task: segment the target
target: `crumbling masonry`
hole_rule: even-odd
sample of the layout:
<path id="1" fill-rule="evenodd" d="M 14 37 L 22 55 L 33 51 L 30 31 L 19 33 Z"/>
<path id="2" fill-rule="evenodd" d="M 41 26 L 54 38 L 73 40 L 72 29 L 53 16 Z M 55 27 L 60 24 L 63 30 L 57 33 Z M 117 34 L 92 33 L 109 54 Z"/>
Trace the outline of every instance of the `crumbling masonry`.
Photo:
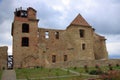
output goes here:
<path id="1" fill-rule="evenodd" d="M 7 53 L 8 47 L 7 46 L 4 46 L 0 47 L 0 70 L 3 69 L 7 69 L 7 58 L 8 54 Z"/>
<path id="2" fill-rule="evenodd" d="M 70 24 L 65 30 L 46 29 L 40 28 L 38 26 L 39 19 L 36 18 L 36 13 L 38 12 L 34 9 L 30 7 L 26 9 L 28 10 L 16 9 L 16 11 L 14 13 L 14 20 L 12 24 L 12 28 L 13 46 L 13 52 L 14 64 L 14 68 L 20 68 L 31 67 L 40 66 L 47 67 L 51 67 L 52 64 L 58 64 L 65 63 L 70 61 L 75 62 L 73 61 L 84 60 L 99 60 L 108 59 L 108 53 L 107 53 L 105 40 L 107 40 L 104 37 L 99 35 L 94 31 L 95 29 L 90 26 L 83 17 L 79 14 L 77 16 Z"/>

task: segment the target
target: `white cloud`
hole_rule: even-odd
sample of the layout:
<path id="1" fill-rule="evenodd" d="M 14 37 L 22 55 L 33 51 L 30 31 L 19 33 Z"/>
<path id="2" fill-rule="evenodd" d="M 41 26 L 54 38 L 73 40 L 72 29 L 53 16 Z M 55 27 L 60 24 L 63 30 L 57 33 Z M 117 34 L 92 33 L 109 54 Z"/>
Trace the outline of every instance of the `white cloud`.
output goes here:
<path id="1" fill-rule="evenodd" d="M 110 56 L 113 55 L 120 55 L 119 51 L 120 53 L 120 40 L 119 42 L 120 38 L 120 35 L 106 35 L 107 41 L 107 46 L 106 44 L 108 52 Z"/>

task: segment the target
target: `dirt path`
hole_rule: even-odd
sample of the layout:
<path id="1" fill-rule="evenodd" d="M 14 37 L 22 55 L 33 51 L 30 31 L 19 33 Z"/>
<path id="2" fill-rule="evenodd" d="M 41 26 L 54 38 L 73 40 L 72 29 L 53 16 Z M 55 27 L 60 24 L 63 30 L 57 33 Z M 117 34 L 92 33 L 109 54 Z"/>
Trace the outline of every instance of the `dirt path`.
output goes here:
<path id="1" fill-rule="evenodd" d="M 14 70 L 4 70 L 2 76 L 1 80 L 16 80 L 16 74 Z"/>

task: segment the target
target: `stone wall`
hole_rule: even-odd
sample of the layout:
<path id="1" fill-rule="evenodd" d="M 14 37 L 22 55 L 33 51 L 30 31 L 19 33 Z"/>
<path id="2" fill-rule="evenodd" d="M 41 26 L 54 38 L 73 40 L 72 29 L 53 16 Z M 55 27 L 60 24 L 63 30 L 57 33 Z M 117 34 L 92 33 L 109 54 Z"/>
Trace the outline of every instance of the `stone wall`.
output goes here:
<path id="1" fill-rule="evenodd" d="M 7 69 L 7 56 L 8 54 L 7 53 L 8 47 L 4 46 L 5 47 L 0 47 L 0 69 L 4 69 L 3 68 Z"/>
<path id="2" fill-rule="evenodd" d="M 40 28 L 38 26 L 38 21 L 39 21 L 36 17 L 36 10 L 33 10 L 35 9 L 29 7 L 27 10 L 17 9 L 19 10 L 16 9 L 14 18 L 12 26 L 13 45 L 13 54 L 14 64 L 14 68 L 19 68 L 39 66 L 43 66 L 48 67 L 52 65 L 52 64 L 56 65 L 60 63 L 64 63 L 65 65 L 72 62 L 82 60 L 93 60 L 97 59 L 98 60 L 103 59 L 107 59 L 108 56 L 106 56 L 106 49 L 104 39 L 101 41 L 100 36 L 96 36 L 94 30 L 80 14 L 75 18 L 65 30 L 46 29 Z M 23 32 L 26 31 L 26 27 L 28 32 Z M 25 25 L 22 24 L 26 24 L 27 26 L 25 26 Z M 27 46 L 25 45 L 22 44 L 27 44 Z M 75 64 L 78 65 L 78 63 Z"/>
<path id="3" fill-rule="evenodd" d="M 49 65 L 49 68 L 61 68 L 74 67 L 84 67 L 82 66 L 86 65 L 94 67 L 96 64 L 102 66 L 108 66 L 108 64 L 110 64 L 116 66 L 114 65 L 119 64 L 120 66 L 120 59 L 111 59 L 107 60 L 84 60 L 74 61 L 70 61 L 62 63 L 53 64 Z"/>
<path id="4" fill-rule="evenodd" d="M 27 17 L 23 17 L 23 15 L 20 15 L 18 17 L 17 13 L 18 15 L 20 11 L 21 13 L 22 14 L 22 11 L 24 14 L 24 10 L 19 10 L 17 11 L 16 9 L 15 14 L 15 16 L 12 27 L 13 44 L 13 53 L 14 65 L 15 69 L 16 67 L 19 68 L 24 67 L 35 66 L 39 65 L 39 56 L 38 52 L 39 54 L 38 49 L 38 35 L 37 37 L 38 31 L 37 33 L 38 29 L 38 21 L 40 20 L 36 19 L 36 11 L 32 8 L 28 8 L 26 11 Z M 27 24 L 28 26 L 28 32 L 23 32 L 23 24 Z M 22 45 L 23 43 L 23 38 L 27 38 L 28 40 L 27 42 L 24 40 L 25 45 L 28 41 L 28 46 L 24 46 Z M 24 16 L 26 16 L 25 14 Z"/>
<path id="5" fill-rule="evenodd" d="M 95 33 L 94 36 L 94 49 L 95 59 L 98 60 L 104 59 L 108 59 L 108 53 L 106 47 L 106 41 L 105 43 L 106 40 L 104 36 L 101 36 Z"/>

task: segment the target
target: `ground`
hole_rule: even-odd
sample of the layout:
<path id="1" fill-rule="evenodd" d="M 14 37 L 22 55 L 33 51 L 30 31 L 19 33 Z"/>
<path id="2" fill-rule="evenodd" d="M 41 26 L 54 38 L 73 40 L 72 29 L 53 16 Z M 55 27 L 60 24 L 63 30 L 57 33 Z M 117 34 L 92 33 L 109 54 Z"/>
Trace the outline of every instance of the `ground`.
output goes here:
<path id="1" fill-rule="evenodd" d="M 0 80 L 2 75 L 2 70 L 0 70 Z"/>
<path id="2" fill-rule="evenodd" d="M 45 80 L 79 80 L 77 79 L 82 80 L 90 78 L 98 78 L 101 76 L 95 75 L 89 75 L 89 73 L 85 72 L 85 68 L 83 67 L 73 67 L 71 68 L 65 68 L 67 69 L 63 68 L 52 69 L 44 68 L 39 68 L 25 69 L 16 69 L 17 80 L 18 79 L 31 79 L 42 80 L 40 79 Z M 111 71 L 108 69 L 110 69 L 109 66 L 103 66 L 105 67 L 100 67 L 101 70 L 105 72 Z M 88 68 L 89 72 L 95 72 L 93 71 L 98 69 L 96 67 L 90 67 Z M 116 70 L 120 70 L 120 66 L 115 66 L 111 68 L 116 71 Z"/>

